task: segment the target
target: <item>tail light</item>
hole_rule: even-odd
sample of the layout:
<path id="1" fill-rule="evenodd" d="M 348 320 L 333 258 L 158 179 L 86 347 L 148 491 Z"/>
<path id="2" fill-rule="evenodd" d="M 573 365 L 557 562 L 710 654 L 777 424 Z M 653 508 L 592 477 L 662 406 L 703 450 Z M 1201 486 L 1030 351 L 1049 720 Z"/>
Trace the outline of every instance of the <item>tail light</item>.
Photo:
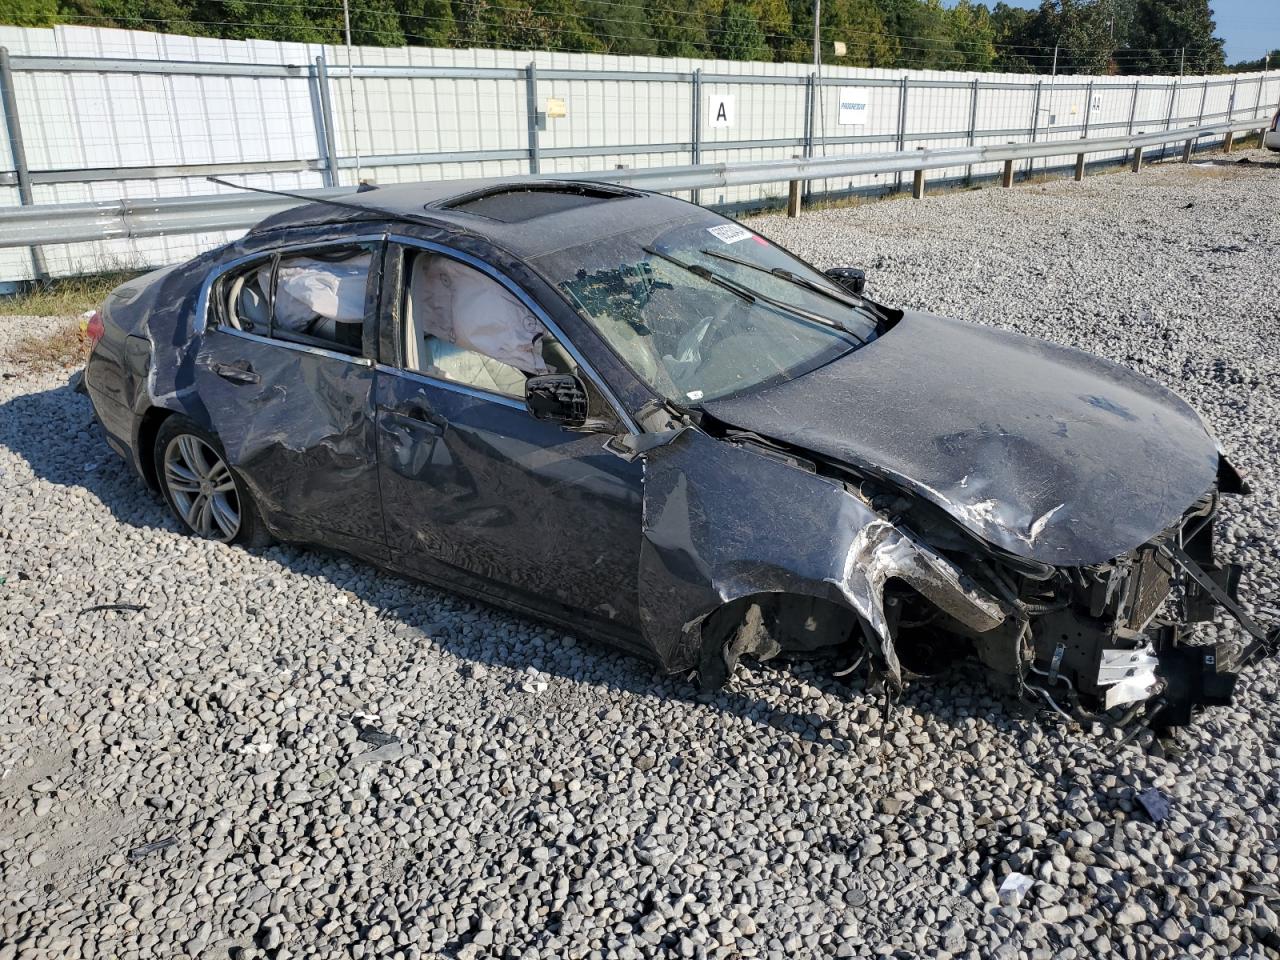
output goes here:
<path id="1" fill-rule="evenodd" d="M 81 332 L 95 347 L 105 334 L 105 329 L 100 311 L 95 309 L 86 313 L 82 319 Z"/>

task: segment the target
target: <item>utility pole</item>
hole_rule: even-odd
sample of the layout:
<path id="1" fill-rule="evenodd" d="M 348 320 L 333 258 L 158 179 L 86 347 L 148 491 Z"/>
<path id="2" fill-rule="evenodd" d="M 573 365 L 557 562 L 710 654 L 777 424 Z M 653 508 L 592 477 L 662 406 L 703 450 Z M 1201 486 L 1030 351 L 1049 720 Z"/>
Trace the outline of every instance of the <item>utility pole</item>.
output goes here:
<path id="1" fill-rule="evenodd" d="M 1059 49 L 1059 44 L 1055 43 L 1053 54 L 1048 104 L 1044 110 L 1046 120 L 1045 124 L 1046 136 L 1048 136 L 1049 128 L 1053 118 L 1053 110 L 1054 92 Z M 1029 171 L 1034 173 L 1034 157 L 1029 163 Z M 1045 161 L 1046 170 L 1048 165 L 1048 157 Z M 1037 116 L 1037 124 L 1040 117 Z"/>
<path id="2" fill-rule="evenodd" d="M 352 41 L 348 0 L 343 0 L 343 5 L 346 51 L 348 63 L 349 95 L 349 107 L 351 115 L 352 143 L 355 160 L 355 178 L 358 185 L 361 181 L 361 172 L 358 139 L 358 122 L 355 103 L 353 61 L 352 56 Z"/>
<path id="3" fill-rule="evenodd" d="M 815 68 L 820 67 L 821 63 L 820 17 L 821 5 L 821 0 L 815 0 L 814 7 L 813 34 L 813 60 Z"/>
<path id="4" fill-rule="evenodd" d="M 1184 76 L 1185 68 L 1185 46 L 1181 48 L 1180 57 L 1180 67 L 1179 76 L 1180 80 Z"/>

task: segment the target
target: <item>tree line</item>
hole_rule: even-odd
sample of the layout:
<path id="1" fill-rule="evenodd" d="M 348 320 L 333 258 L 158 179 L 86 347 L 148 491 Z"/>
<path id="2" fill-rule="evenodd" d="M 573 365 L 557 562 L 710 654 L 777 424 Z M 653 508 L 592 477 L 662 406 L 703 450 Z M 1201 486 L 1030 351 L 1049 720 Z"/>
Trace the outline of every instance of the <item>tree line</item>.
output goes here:
<path id="1" fill-rule="evenodd" d="M 955 70 L 1120 74 L 1220 72 L 1226 68 L 1222 40 L 1217 37 L 1209 0 L 1043 0 L 1038 10 L 961 0 L 948 7 L 939 0 L 821 0 L 820 28 L 823 62 L 847 66 Z M 483 47 L 787 62 L 812 62 L 814 0 L 349 0 L 352 42 L 358 45 L 393 46 Z M 31 26 L 78 24 L 239 39 L 253 38 L 330 44 L 343 42 L 345 27 L 341 0 L 4 0 L 0 22 Z"/>

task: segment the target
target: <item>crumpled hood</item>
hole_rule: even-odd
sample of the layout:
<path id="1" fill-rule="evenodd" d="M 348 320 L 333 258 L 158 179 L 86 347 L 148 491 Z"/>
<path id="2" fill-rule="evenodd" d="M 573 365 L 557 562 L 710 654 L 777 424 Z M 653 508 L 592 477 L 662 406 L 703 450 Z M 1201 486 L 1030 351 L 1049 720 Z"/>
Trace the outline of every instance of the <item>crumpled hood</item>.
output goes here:
<path id="1" fill-rule="evenodd" d="M 1173 524 L 1215 482 L 1219 450 L 1195 411 L 1175 394 L 1150 379 L 1086 353 L 996 329 L 909 312 L 892 330 L 871 344 L 794 381 L 705 404 L 705 410 L 722 422 L 814 452 L 893 482 L 937 504 L 980 538 L 1021 557 L 1061 566 L 1097 564 L 1129 551 Z"/>

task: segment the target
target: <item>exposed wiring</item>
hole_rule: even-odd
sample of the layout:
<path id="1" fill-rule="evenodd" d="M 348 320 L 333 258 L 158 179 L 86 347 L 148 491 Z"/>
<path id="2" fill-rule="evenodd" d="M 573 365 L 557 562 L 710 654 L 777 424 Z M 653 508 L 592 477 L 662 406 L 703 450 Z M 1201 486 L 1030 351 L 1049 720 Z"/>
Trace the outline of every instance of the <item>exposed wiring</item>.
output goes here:
<path id="1" fill-rule="evenodd" d="M 1074 686 L 1068 677 L 1059 673 L 1055 680 L 1065 683 L 1074 695 L 1075 691 Z M 1029 664 L 1029 669 L 1033 672 L 1042 676 L 1049 678 L 1048 672 L 1038 668 L 1033 664 Z"/>
<path id="2" fill-rule="evenodd" d="M 860 667 L 865 660 L 866 656 L 865 652 L 860 654 L 850 666 L 834 672 L 833 676 L 838 677 L 842 677 L 850 675 Z"/>
<path id="3" fill-rule="evenodd" d="M 1080 720 L 1063 710 L 1044 687 L 1026 682 L 1025 687 L 1036 692 L 1060 715 L 1073 724 L 1080 724 Z"/>

